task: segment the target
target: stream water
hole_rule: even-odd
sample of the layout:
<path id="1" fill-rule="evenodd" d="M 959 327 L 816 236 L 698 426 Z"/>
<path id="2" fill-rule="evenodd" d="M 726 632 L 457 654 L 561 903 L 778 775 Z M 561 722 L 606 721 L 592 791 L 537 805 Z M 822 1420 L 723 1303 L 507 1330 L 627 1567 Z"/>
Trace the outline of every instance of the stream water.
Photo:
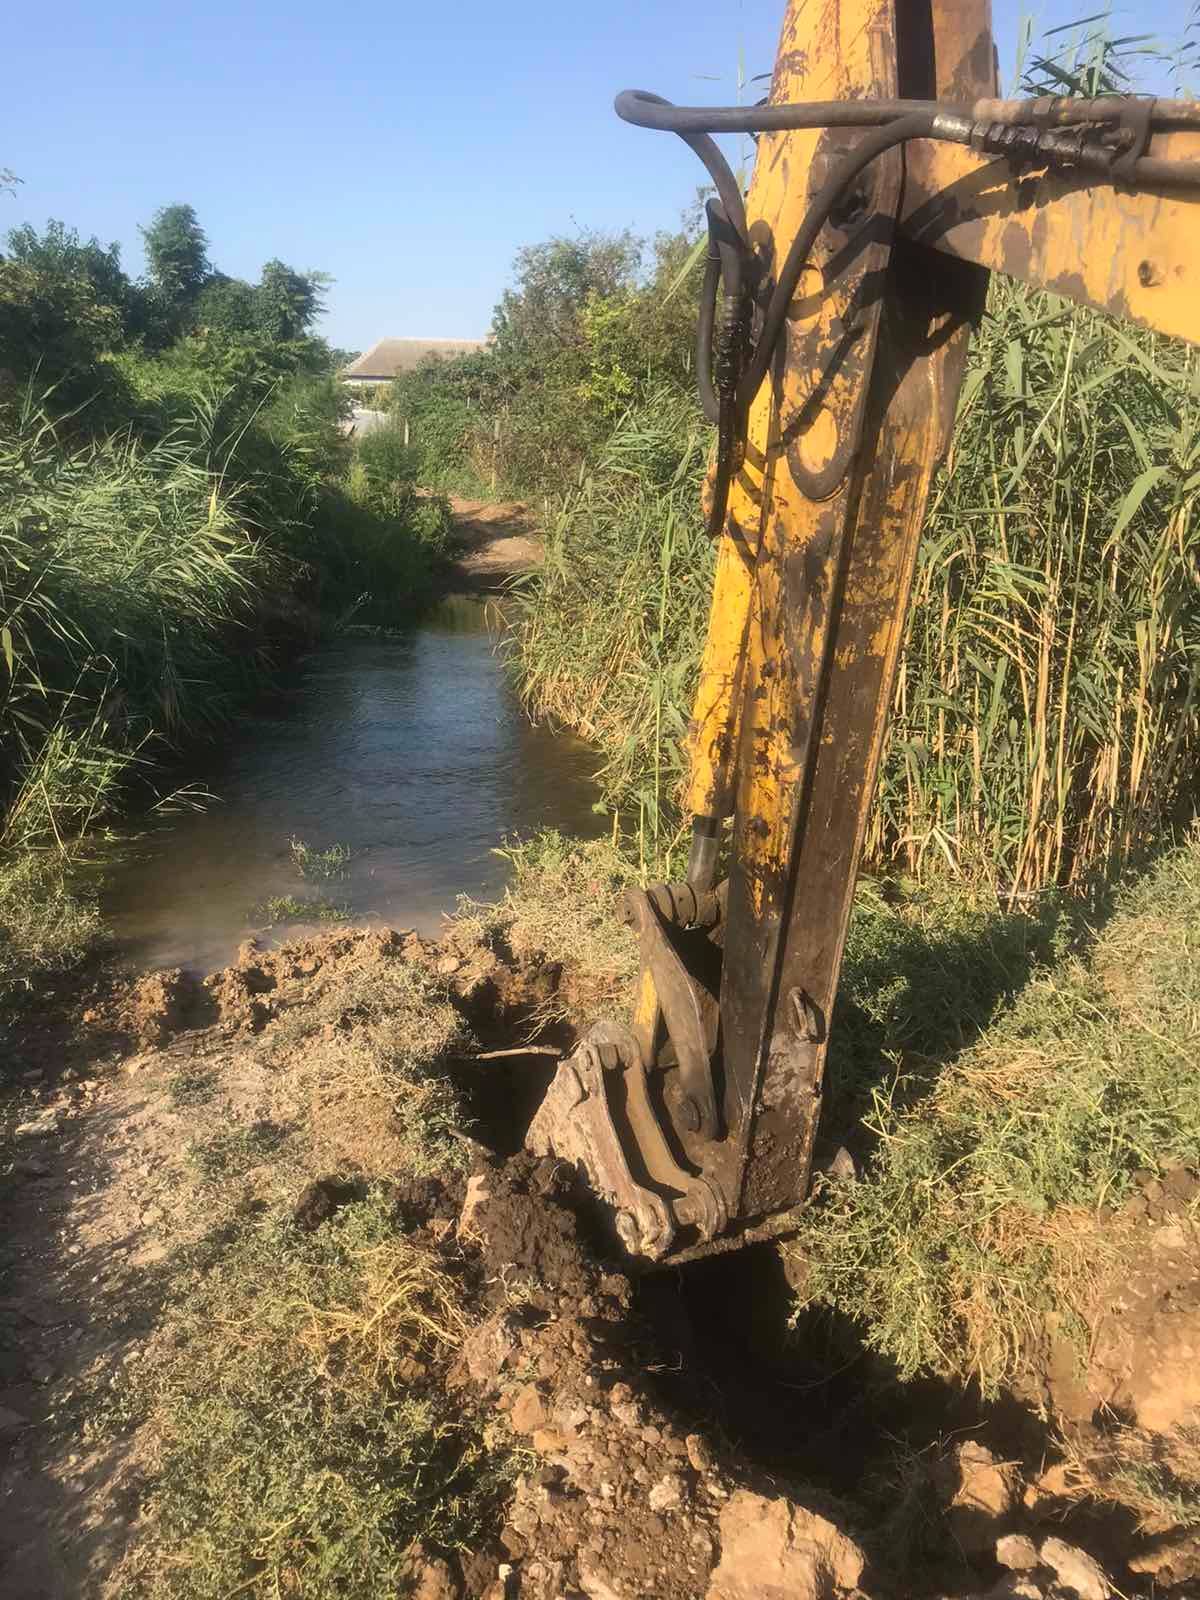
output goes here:
<path id="1" fill-rule="evenodd" d="M 404 636 L 340 639 L 324 644 L 298 666 L 288 693 L 242 718 L 196 778 L 211 796 L 200 811 L 183 810 L 149 820 L 125 846 L 108 880 L 104 908 L 126 960 L 137 967 L 181 965 L 208 971 L 225 964 L 248 934 L 275 940 L 316 924 L 316 914 L 266 909 L 272 898 L 342 906 L 352 919 L 434 932 L 459 895 L 493 896 L 507 880 L 507 862 L 495 852 L 507 837 L 525 837 L 542 827 L 593 835 L 603 824 L 593 811 L 595 755 L 581 741 L 528 722 L 507 679 L 484 602 L 461 596 L 448 599 L 419 627 Z M 351 851 L 345 871 L 326 881 L 301 876 L 290 844 L 295 837 L 318 851 L 340 844 Z"/>

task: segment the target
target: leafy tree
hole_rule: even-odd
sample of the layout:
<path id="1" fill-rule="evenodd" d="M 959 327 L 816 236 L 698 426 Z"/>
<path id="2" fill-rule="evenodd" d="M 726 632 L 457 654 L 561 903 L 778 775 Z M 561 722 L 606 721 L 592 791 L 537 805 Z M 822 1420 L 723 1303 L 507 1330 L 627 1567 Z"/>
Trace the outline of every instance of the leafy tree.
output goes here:
<path id="1" fill-rule="evenodd" d="M 257 287 L 244 280 L 230 277 L 220 272 L 213 272 L 196 297 L 194 317 L 196 327 L 231 337 L 244 337 L 257 335 L 260 325 L 260 310 Z"/>
<path id="2" fill-rule="evenodd" d="M 159 208 L 148 228 L 141 228 L 151 279 L 169 306 L 177 309 L 193 301 L 211 273 L 207 252 L 207 238 L 191 205 L 175 204 Z"/>
<path id="3" fill-rule="evenodd" d="M 121 268 L 117 245 L 102 246 L 95 238 L 84 242 L 61 222 L 51 221 L 42 234 L 27 224 L 9 233 L 6 255 L 0 259 L 0 348 L 4 373 L 22 385 L 33 381 L 39 390 L 55 388 L 62 408 L 70 410 L 116 380 L 110 371 L 100 372 L 100 357 L 123 344 L 137 294 Z"/>
<path id="4" fill-rule="evenodd" d="M 581 316 L 590 299 L 612 297 L 635 286 L 642 255 L 642 243 L 628 230 L 618 234 L 585 233 L 573 239 L 558 237 L 520 250 L 515 260 L 515 287 L 505 291 L 494 315 L 493 332 L 498 354 L 544 354 L 584 344 Z"/>
<path id="5" fill-rule="evenodd" d="M 8 258 L 32 270 L 43 282 L 77 280 L 90 284 L 97 305 L 112 308 L 124 329 L 129 320 L 135 297 L 135 288 L 121 267 L 119 245 L 115 242 L 104 247 L 95 236 L 83 243 L 76 229 L 68 229 L 63 222 L 51 219 L 41 235 L 29 223 L 13 229 L 8 234 Z"/>
<path id="6" fill-rule="evenodd" d="M 258 326 L 263 335 L 273 342 L 284 343 L 301 339 L 324 308 L 322 293 L 329 280 L 324 273 L 300 273 L 276 258 L 264 264 L 255 292 Z"/>

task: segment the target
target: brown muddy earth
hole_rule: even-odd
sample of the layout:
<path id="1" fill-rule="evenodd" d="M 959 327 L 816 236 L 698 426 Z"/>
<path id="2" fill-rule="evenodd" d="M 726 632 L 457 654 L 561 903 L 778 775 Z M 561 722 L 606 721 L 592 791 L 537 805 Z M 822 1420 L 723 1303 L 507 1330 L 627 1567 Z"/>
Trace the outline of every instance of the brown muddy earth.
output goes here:
<path id="1" fill-rule="evenodd" d="M 455 527 L 455 535 L 461 546 L 451 577 L 451 586 L 470 592 L 489 592 L 501 589 L 509 579 L 538 565 L 543 558 L 544 546 L 529 508 L 523 502 L 498 502 L 453 496 L 450 501 Z"/>
<path id="2" fill-rule="evenodd" d="M 130 981 L 101 973 L 49 993 L 2 1040 L 13 1087 L 4 1100 L 0 1167 L 4 1244 L 0 1329 L 0 1593 L 8 1600 L 139 1594 L 155 1525 L 159 1440 L 138 1418 L 96 1421 L 81 1400 L 160 1360 L 169 1332 L 173 1262 L 222 1217 L 282 1211 L 297 1231 L 315 1234 L 370 1185 L 389 1195 L 396 1227 L 455 1290 L 455 1336 L 403 1369 L 416 1394 L 434 1387 L 486 1416 L 515 1466 L 487 1528 L 468 1548 L 414 1542 L 401 1592 L 431 1600 L 584 1597 L 594 1600 L 800 1600 L 913 1595 L 1076 1596 L 1197 1592 L 1198 1550 L 1179 1530 L 1137 1530 L 1132 1518 L 1080 1500 L 1073 1488 L 1074 1450 L 1092 1451 L 1098 1392 L 1125 1396 L 1124 1424 L 1152 1437 L 1200 1402 L 1200 1322 L 1191 1227 L 1166 1191 L 1145 1193 L 1123 1224 L 1146 1228 L 1140 1272 L 1111 1289 L 1088 1372 L 1068 1371 L 1048 1346 L 1042 1393 L 988 1406 L 934 1384 L 897 1385 L 851 1329 L 814 1317 L 792 1329 L 783 1258 L 770 1246 L 643 1277 L 614 1255 L 570 1172 L 522 1152 L 521 1138 L 579 1015 L 596 1003 L 561 966 L 468 931 L 436 944 L 409 933 L 344 931 L 266 951 L 248 943 L 231 966 L 204 980 L 173 970 Z M 427 1065 L 408 1077 L 382 1064 L 411 1058 Z"/>

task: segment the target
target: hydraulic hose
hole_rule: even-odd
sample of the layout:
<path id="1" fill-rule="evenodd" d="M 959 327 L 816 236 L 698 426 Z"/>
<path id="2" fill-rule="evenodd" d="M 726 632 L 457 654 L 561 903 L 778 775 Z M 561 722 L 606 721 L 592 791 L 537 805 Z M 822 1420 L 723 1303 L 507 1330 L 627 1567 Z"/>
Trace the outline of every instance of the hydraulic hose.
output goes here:
<path id="1" fill-rule="evenodd" d="M 935 109 L 926 107 L 870 131 L 839 164 L 815 196 L 779 272 L 752 357 L 739 384 L 737 398 L 739 414 L 744 418 L 770 366 L 776 345 L 801 276 L 816 239 L 840 197 L 857 176 L 881 154 L 913 138 L 934 136 Z"/>
<path id="2" fill-rule="evenodd" d="M 874 159 L 916 137 L 966 144 L 982 153 L 1002 155 L 1019 166 L 1043 166 L 1137 189 L 1200 187 L 1200 163 L 1149 157 L 1145 152 L 1151 129 L 1200 127 L 1200 103 L 1106 96 L 1091 100 L 1047 96 L 1032 100 L 981 100 L 965 111 L 935 102 L 900 99 L 831 101 L 745 107 L 681 107 L 647 91 L 630 90 L 616 96 L 616 113 L 634 125 L 676 133 L 700 157 L 717 189 L 719 205 L 709 204 L 709 247 L 701 293 L 696 355 L 700 402 L 705 416 L 718 427 L 718 442 L 709 533 L 722 532 L 737 448 L 751 404 L 768 372 L 803 270 L 821 231 L 845 191 Z M 744 200 L 734 174 L 711 136 L 715 133 L 762 133 L 824 127 L 856 127 L 868 130 L 818 190 L 779 270 L 752 352 L 738 375 L 745 339 L 745 300 L 761 262 L 750 246 Z"/>

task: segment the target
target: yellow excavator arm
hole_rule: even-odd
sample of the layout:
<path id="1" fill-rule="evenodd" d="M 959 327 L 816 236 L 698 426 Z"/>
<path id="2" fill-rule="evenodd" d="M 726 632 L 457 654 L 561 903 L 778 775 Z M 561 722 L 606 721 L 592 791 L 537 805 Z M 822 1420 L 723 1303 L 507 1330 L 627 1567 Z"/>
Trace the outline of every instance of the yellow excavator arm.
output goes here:
<path id="1" fill-rule="evenodd" d="M 621 912 L 639 936 L 642 979 L 634 1019 L 597 1024 L 561 1068 L 528 1134 L 530 1147 L 574 1161 L 609 1208 L 626 1250 L 657 1261 L 775 1233 L 809 1188 L 833 1004 L 930 485 L 950 438 L 969 337 L 992 269 L 1161 331 L 1200 341 L 1200 105 L 1168 99 L 998 100 L 988 0 L 789 0 L 768 101 L 754 108 L 681 108 L 639 91 L 617 98 L 627 120 L 683 136 L 708 168 L 715 187 L 698 347 L 702 403 L 719 431 L 708 516 L 719 550 L 709 627 L 690 735 L 693 841 L 686 881 L 627 893 Z M 753 180 L 743 197 L 711 134 L 751 132 L 759 140 Z"/>

